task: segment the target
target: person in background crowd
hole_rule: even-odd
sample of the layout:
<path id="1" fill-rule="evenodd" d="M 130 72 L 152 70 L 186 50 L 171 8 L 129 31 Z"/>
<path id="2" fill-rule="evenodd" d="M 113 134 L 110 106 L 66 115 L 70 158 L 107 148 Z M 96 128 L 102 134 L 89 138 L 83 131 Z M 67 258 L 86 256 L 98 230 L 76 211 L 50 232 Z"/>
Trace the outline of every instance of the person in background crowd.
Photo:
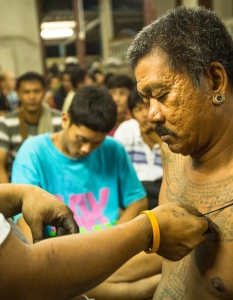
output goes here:
<path id="1" fill-rule="evenodd" d="M 160 149 L 161 142 L 159 137 L 155 131 L 155 126 L 148 121 L 148 116 L 149 108 L 138 94 L 136 86 L 131 93 L 128 100 L 128 106 L 133 119 L 121 123 L 113 136 L 122 143 L 129 155 L 132 161 L 138 177 L 142 183 L 146 191 L 149 204 L 149 209 L 155 208 L 158 204 L 159 193 L 162 180 L 163 172 Z"/>
<path id="2" fill-rule="evenodd" d="M 71 77 L 70 72 L 65 70 L 61 74 L 61 84 L 60 86 L 54 94 L 53 98 L 54 100 L 54 104 L 56 109 L 61 110 L 66 97 L 69 92 L 72 88 Z"/>
<path id="3" fill-rule="evenodd" d="M 75 94 L 81 87 L 86 86 L 93 85 L 93 81 L 86 70 L 82 68 L 78 68 L 71 73 L 71 78 L 72 88 L 67 95 L 65 99 L 64 103 L 62 107 L 62 112 L 66 112 L 68 111 L 73 99 Z"/>
<path id="4" fill-rule="evenodd" d="M 141 209 L 146 209 L 148 204 L 143 187 L 139 181 L 131 162 L 123 147 L 115 140 L 106 136 L 109 129 L 113 128 L 116 118 L 116 105 L 107 89 L 94 86 L 81 87 L 76 94 L 69 111 L 62 114 L 62 131 L 44 134 L 28 139 L 20 149 L 14 162 L 12 177 L 12 183 L 25 183 L 37 185 L 52 193 L 64 201 L 68 205 L 73 207 L 81 232 L 90 231 L 115 225 L 116 222 L 123 222 L 137 215 Z M 94 174 L 99 174 L 95 180 L 90 181 L 90 177 Z M 97 212 L 95 197 L 100 198 Z M 59 172 L 61 167 L 66 172 Z M 119 213 L 120 207 L 124 212 Z M 89 205 L 85 202 L 87 197 Z M 79 173 L 84 175 L 78 177 Z M 40 175 L 44 173 L 45 177 Z"/>
<path id="5" fill-rule="evenodd" d="M 57 74 L 52 74 L 48 76 L 47 81 L 47 90 L 45 94 L 44 99 L 45 103 L 46 103 L 52 108 L 56 108 L 56 106 L 54 102 L 54 93 L 59 89 L 61 81 L 60 78 L 61 77 Z"/>
<path id="6" fill-rule="evenodd" d="M 11 72 L 2 72 L 0 75 L 0 79 L 2 91 L 3 93 L 6 97 L 10 105 L 10 110 L 13 110 L 19 107 L 19 99 L 17 94 L 15 90 L 16 84 L 16 80 L 14 74 Z"/>
<path id="7" fill-rule="evenodd" d="M 1 116 L 10 111 L 10 105 L 8 100 L 4 92 L 4 87 L 3 89 L 4 85 L 4 77 L 0 75 L 0 116 Z"/>
<path id="8" fill-rule="evenodd" d="M 121 74 L 114 74 L 107 79 L 105 84 L 117 106 L 117 118 L 116 123 L 112 130 L 110 131 L 108 135 L 113 136 L 118 126 L 123 122 L 132 118 L 128 108 L 128 99 L 129 95 L 135 84 L 132 78 L 127 75 Z"/>
<path id="9" fill-rule="evenodd" d="M 0 80 L 1 90 L 7 99 L 10 107 L 10 110 L 13 110 L 19 107 L 19 101 L 18 96 L 15 90 L 16 84 L 16 80 L 14 74 L 11 72 L 1 72 L 0 76 Z"/>
<path id="10" fill-rule="evenodd" d="M 61 115 L 60 111 L 49 108 L 48 106 L 43 104 L 43 100 L 45 92 L 45 82 L 43 76 L 34 72 L 28 72 L 23 74 L 18 78 L 16 87 L 19 100 L 21 104 L 20 108 L 6 114 L 0 119 L 0 183 L 5 183 L 9 182 L 11 173 L 11 166 L 20 146 L 27 137 L 34 136 L 41 133 L 60 130 L 61 126 Z"/>
<path id="11" fill-rule="evenodd" d="M 6 72 L 2 71 L 0 74 L 0 114 L 3 115 L 7 112 L 13 110 L 19 106 L 19 100 L 17 94 L 15 90 L 15 83 L 16 81 L 13 73 L 11 72 Z"/>
<path id="12" fill-rule="evenodd" d="M 98 69 L 96 69 L 92 71 L 91 76 L 93 80 L 93 82 L 99 86 L 103 86 L 104 85 L 105 77 L 102 70 Z"/>
<path id="13" fill-rule="evenodd" d="M 56 74 L 50 74 L 52 75 L 48 76 L 47 82 L 47 86 L 48 90 L 54 91 L 57 90 L 61 82 L 60 81 L 60 76 Z"/>

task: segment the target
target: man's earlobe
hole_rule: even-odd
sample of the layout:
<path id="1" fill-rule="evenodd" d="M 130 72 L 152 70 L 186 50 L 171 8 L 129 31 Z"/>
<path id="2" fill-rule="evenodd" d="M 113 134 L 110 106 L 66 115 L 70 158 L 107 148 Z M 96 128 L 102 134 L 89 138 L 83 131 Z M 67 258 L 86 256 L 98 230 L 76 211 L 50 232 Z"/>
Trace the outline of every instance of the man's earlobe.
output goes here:
<path id="1" fill-rule="evenodd" d="M 219 105 L 225 102 L 225 96 L 222 94 L 217 94 L 213 96 L 213 103 Z"/>

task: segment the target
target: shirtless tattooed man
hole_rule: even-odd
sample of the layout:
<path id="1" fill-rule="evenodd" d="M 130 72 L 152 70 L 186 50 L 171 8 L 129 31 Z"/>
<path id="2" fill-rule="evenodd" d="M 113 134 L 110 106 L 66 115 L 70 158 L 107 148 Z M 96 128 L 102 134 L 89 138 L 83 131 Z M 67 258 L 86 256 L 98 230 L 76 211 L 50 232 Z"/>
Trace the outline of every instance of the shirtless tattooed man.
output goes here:
<path id="1" fill-rule="evenodd" d="M 233 204 L 233 89 L 233 41 L 225 26 L 215 13 L 200 7 L 192 8 L 181 7 L 170 11 L 164 16 L 143 29 L 136 37 L 128 52 L 128 56 L 132 66 L 135 70 L 138 92 L 150 108 L 148 117 L 150 122 L 156 125 L 156 131 L 160 136 L 164 146 L 164 174 L 160 197 L 160 205 L 169 202 L 180 202 L 191 205 L 210 218 L 211 224 L 210 232 L 204 242 L 187 256 L 178 262 L 174 262 L 164 259 L 162 277 L 153 299 L 157 300 L 174 299 L 196 300 L 233 299 L 233 286 L 232 282 L 233 264 L 233 206 L 228 204 Z"/>

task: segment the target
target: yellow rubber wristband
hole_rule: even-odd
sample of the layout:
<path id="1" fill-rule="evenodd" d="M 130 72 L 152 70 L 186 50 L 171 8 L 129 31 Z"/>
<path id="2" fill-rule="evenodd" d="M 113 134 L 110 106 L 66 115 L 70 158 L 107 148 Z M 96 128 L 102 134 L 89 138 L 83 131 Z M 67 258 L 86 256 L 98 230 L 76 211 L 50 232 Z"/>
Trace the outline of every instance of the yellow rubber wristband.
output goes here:
<path id="1" fill-rule="evenodd" d="M 145 211 L 143 211 L 139 214 L 146 214 L 148 217 L 151 223 L 153 232 L 153 242 L 152 247 L 147 250 L 144 251 L 149 254 L 151 253 L 155 253 L 158 250 L 160 242 L 160 231 L 158 221 L 155 215 L 151 211 L 147 210 Z"/>

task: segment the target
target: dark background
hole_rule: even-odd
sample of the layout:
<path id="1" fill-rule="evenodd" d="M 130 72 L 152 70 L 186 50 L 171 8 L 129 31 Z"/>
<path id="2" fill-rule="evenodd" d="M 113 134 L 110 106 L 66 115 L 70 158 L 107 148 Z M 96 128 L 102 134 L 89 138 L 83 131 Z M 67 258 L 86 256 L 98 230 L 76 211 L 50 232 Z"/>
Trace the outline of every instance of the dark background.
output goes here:
<path id="1" fill-rule="evenodd" d="M 121 30 L 127 28 L 131 29 L 137 33 L 143 26 L 143 0 L 112 0 L 113 17 L 114 35 L 117 38 L 121 37 Z M 44 21 L 74 20 L 74 13 L 72 5 L 72 0 L 38 0 L 38 5 L 39 19 L 40 23 Z M 101 55 L 101 34 L 99 26 L 98 26 L 86 34 L 86 55 Z M 84 14 L 85 21 L 86 23 L 98 17 L 98 0 L 83 0 Z M 61 56 L 61 50 L 59 46 L 59 41 L 46 41 L 44 45 L 45 53 L 45 57 L 57 57 Z M 66 45 L 66 56 L 76 56 L 76 50 L 75 41 Z M 133 22 L 129 22 L 131 18 Z"/>

